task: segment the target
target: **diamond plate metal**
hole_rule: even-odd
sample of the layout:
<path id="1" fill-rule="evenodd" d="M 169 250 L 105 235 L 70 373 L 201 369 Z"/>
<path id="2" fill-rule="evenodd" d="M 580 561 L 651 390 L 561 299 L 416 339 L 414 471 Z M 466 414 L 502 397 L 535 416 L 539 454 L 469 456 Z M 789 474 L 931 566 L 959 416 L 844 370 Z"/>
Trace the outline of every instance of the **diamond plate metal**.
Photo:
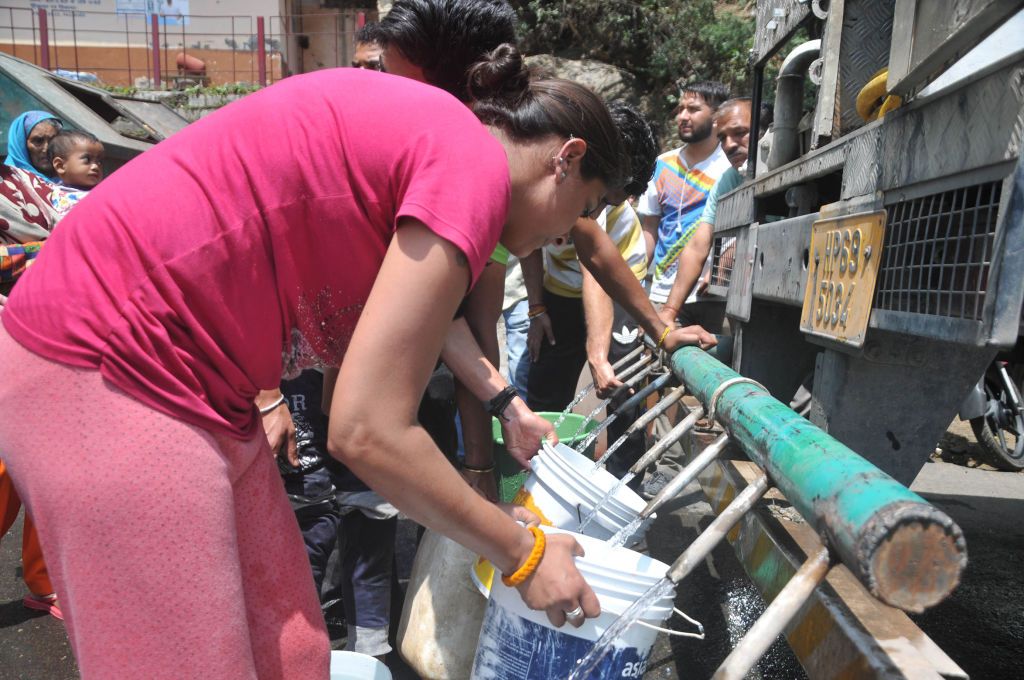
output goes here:
<path id="1" fill-rule="evenodd" d="M 841 135 L 863 126 L 864 122 L 856 112 L 856 97 L 860 91 L 879 70 L 888 66 L 892 34 L 895 0 L 847 0 L 844 7 L 843 32 L 839 55 L 839 102 Z"/>
<path id="2" fill-rule="evenodd" d="M 877 160 L 883 155 L 879 147 L 881 135 L 876 132 L 880 123 L 849 139 L 847 146 L 847 163 L 843 178 L 842 198 L 846 199 L 866 194 L 874 191 L 879 184 L 880 174 L 880 165 Z"/>
<path id="3" fill-rule="evenodd" d="M 810 2 L 800 2 L 796 0 L 759 0 L 757 7 L 757 27 L 753 52 L 753 57 L 756 65 L 760 65 L 769 58 L 780 46 L 784 44 L 799 25 L 811 13 Z M 775 27 L 772 31 L 768 27 L 773 21 Z"/>

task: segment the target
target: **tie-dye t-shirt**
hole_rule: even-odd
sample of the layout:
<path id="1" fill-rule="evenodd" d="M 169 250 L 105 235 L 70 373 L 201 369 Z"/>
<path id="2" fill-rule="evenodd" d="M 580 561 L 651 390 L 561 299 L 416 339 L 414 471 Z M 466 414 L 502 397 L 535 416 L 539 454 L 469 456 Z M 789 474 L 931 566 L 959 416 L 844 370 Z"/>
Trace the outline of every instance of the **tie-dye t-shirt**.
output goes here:
<path id="1" fill-rule="evenodd" d="M 638 204 L 638 214 L 660 216 L 657 242 L 653 259 L 654 269 L 650 297 L 656 302 L 666 301 L 676 276 L 680 254 L 693 235 L 702 215 L 709 192 L 715 183 L 731 166 L 720 145 L 709 157 L 691 167 L 687 165 L 681 147 L 659 156 L 653 177 Z"/>

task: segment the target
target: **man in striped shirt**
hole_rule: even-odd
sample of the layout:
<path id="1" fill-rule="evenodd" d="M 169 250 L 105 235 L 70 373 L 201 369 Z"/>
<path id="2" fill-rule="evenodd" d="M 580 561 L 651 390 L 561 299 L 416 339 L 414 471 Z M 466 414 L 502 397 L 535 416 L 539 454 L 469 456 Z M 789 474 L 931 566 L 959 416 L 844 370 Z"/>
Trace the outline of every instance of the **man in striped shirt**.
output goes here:
<path id="1" fill-rule="evenodd" d="M 639 203 L 638 210 L 642 220 L 648 253 L 653 265 L 653 278 L 650 291 L 651 300 L 661 304 L 666 301 L 678 270 L 679 256 L 695 232 L 712 186 L 731 166 L 728 159 L 719 146 L 713 116 L 718 106 L 729 97 L 727 88 L 718 82 L 696 82 L 683 86 L 675 120 L 684 145 L 659 156 L 654 175 Z M 710 332 L 721 333 L 724 320 L 724 299 L 701 299 L 693 292 L 678 316 L 682 325 L 699 324 Z"/>

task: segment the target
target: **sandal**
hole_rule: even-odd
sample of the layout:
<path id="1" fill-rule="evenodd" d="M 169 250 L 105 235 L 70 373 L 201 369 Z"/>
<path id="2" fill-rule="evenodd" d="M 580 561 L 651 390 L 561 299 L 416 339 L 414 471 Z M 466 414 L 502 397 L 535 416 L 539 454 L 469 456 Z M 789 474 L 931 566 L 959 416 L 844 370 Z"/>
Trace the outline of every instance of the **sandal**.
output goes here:
<path id="1" fill-rule="evenodd" d="M 23 606 L 29 609 L 45 612 L 60 620 L 64 619 L 62 612 L 58 605 L 57 595 L 55 593 L 48 595 L 38 595 L 32 594 L 28 595 L 23 598 Z"/>

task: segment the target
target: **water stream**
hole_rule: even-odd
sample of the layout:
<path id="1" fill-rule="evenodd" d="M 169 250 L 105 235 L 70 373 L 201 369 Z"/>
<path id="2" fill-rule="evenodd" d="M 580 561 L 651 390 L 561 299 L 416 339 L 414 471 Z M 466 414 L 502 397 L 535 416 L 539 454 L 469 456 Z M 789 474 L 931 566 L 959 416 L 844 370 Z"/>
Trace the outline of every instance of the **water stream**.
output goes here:
<path id="1" fill-rule="evenodd" d="M 674 594 L 675 584 L 667 578 L 663 578 L 650 588 L 615 621 L 605 632 L 586 655 L 578 662 L 576 667 L 570 675 L 568 680 L 585 680 L 591 676 L 606 655 L 611 652 L 616 642 L 621 635 L 639 620 L 643 618 L 649 608 L 663 599 Z"/>
<path id="2" fill-rule="evenodd" d="M 628 483 L 635 477 L 634 473 L 629 472 L 612 487 L 594 506 L 583 518 L 577 531 L 583 534 L 583 529 L 591 523 L 595 519 L 598 514 L 600 509 Z"/>
<path id="3" fill-rule="evenodd" d="M 628 539 L 644 528 L 646 524 L 653 521 L 654 517 L 644 517 L 639 515 L 616 533 L 616 534 L 606 541 L 606 544 L 612 547 L 619 547 L 624 546 Z"/>
<path id="4" fill-rule="evenodd" d="M 580 391 L 556 420 L 553 425 L 554 428 L 557 432 L 557 429 L 572 411 L 574 407 L 580 403 L 594 387 L 594 383 L 592 383 Z"/>
<path id="5" fill-rule="evenodd" d="M 601 433 L 617 419 L 619 412 L 617 411 L 609 415 L 605 420 L 601 422 L 600 426 L 593 431 L 576 447 L 575 451 L 582 453 L 599 437 Z"/>
<path id="6" fill-rule="evenodd" d="M 575 437 L 585 430 L 586 426 L 602 411 L 605 409 L 610 400 L 611 399 L 605 399 L 599 403 L 597 407 L 591 411 L 573 434 L 572 437 Z"/>
<path id="7" fill-rule="evenodd" d="M 613 443 L 599 459 L 595 462 L 594 469 L 595 471 L 603 467 L 606 463 L 609 457 L 619 448 L 625 443 L 632 433 L 632 428 L 630 428 Z"/>

